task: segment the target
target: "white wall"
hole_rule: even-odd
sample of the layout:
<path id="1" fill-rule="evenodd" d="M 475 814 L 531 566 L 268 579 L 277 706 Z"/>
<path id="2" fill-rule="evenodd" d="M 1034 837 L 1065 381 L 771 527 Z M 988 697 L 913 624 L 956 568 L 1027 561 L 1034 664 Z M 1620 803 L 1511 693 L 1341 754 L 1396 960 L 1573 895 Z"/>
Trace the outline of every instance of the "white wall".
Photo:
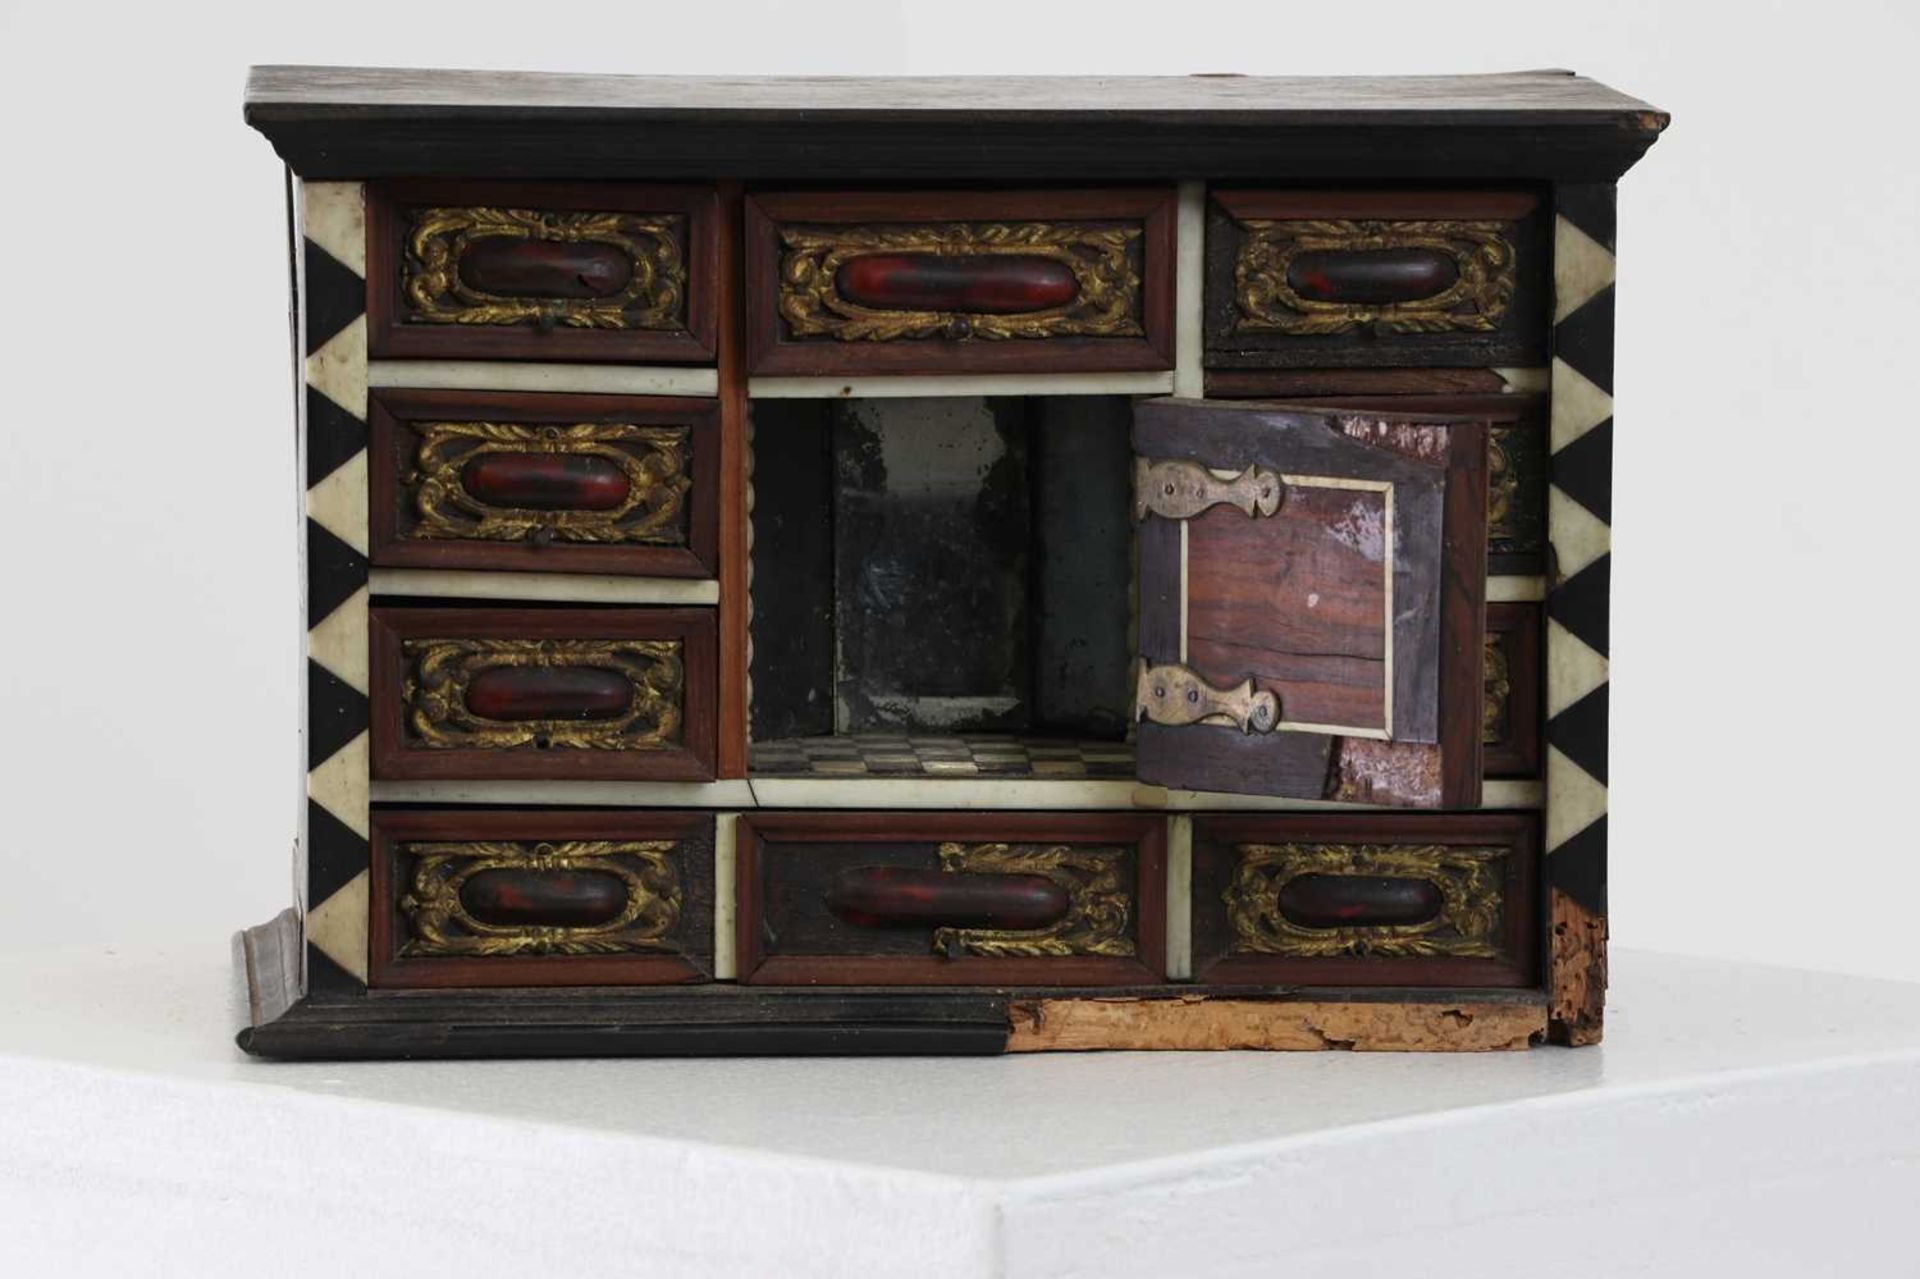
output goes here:
<path id="1" fill-rule="evenodd" d="M 1910 155 L 1920 11 L 1908 4 L 1420 3 L 897 4 L 375 3 L 108 6 L 0 1 L 0 538 L 9 600 L 0 632 L 0 946 L 198 936 L 210 948 L 285 904 L 298 789 L 295 495 L 280 166 L 238 115 L 245 64 L 272 61 L 660 72 L 1393 73 L 1573 67 L 1672 111 L 1677 122 L 1621 190 L 1612 778 L 1613 918 L 1617 943 L 1920 978 L 1920 860 L 1909 806 L 1920 799 L 1911 613 L 1917 462 L 1911 345 L 1920 286 L 1920 187 Z"/>

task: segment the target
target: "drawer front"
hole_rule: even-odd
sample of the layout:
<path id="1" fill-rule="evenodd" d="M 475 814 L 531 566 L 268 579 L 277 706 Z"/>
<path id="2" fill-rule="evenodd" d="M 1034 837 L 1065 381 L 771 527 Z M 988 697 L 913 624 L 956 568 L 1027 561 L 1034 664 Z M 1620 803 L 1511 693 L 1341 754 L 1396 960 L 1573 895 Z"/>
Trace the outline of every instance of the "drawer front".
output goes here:
<path id="1" fill-rule="evenodd" d="M 1546 222 L 1539 199 L 1530 192 L 1367 192 L 1216 191 L 1209 214 L 1205 319 L 1208 366 L 1223 368 L 1330 367 L 1365 365 L 1528 365 L 1544 363 L 1550 269 Z"/>
<path id="2" fill-rule="evenodd" d="M 367 197 L 369 344 L 372 357 L 633 362 L 704 362 L 715 353 L 716 198 L 709 188 L 603 183 L 530 183 L 410 181 L 371 185 Z"/>
<path id="3" fill-rule="evenodd" d="M 1174 196 L 1170 189 L 1009 193 L 768 193 L 749 197 L 746 208 L 748 361 L 751 373 L 788 375 L 1008 371 L 1044 372 L 1171 369 Z"/>
<path id="4" fill-rule="evenodd" d="M 551 811 L 376 811 L 371 818 L 373 866 L 370 931 L 370 985 L 387 988 L 662 984 L 710 980 L 712 973 L 714 902 L 714 819 L 710 814 L 666 812 L 587 813 Z"/>
<path id="5" fill-rule="evenodd" d="M 372 563 L 387 566 L 711 577 L 716 572 L 717 408 L 713 401 L 590 395 L 561 395 L 458 391 L 376 390 L 370 395 L 371 460 L 369 525 Z"/>
<path id="6" fill-rule="evenodd" d="M 1130 815 L 935 814 L 901 813 L 756 813 L 741 818 L 738 831 L 737 914 L 740 981 L 751 983 L 801 985 L 1111 985 L 1158 981 L 1164 970 L 1164 820 Z"/>
<path id="7" fill-rule="evenodd" d="M 1477 813 L 1443 815 L 1196 817 L 1193 826 L 1192 937 L 1195 978 L 1213 984 L 1273 982 L 1314 986 L 1407 986 L 1525 987 L 1534 983 L 1540 909 L 1535 894 L 1538 835 L 1535 815 Z"/>
<path id="8" fill-rule="evenodd" d="M 377 607 L 371 611 L 372 775 L 378 779 L 459 778 L 710 780 L 715 776 L 715 626 L 711 610 L 626 608 L 553 610 Z"/>
<path id="9" fill-rule="evenodd" d="M 1483 665 L 1485 696 L 1483 711 L 1483 763 L 1486 776 L 1498 778 L 1534 778 L 1541 773 L 1542 654 L 1544 630 L 1541 604 L 1512 602 L 1489 604 Z"/>

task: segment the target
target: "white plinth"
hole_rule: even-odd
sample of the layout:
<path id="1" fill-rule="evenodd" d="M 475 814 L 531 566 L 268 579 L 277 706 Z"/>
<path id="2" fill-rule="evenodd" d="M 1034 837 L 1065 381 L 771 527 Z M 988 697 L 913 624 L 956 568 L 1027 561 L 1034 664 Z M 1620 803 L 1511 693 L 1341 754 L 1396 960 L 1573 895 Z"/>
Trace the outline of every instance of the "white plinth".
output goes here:
<path id="1" fill-rule="evenodd" d="M 1920 986 L 1641 954 L 1617 954 L 1607 1043 L 1601 1049 L 1465 1056 L 1088 1054 L 985 1058 L 278 1064 L 247 1060 L 230 1044 L 224 950 L 202 952 L 84 951 L 0 958 L 0 1273 L 23 1275 L 579 1276 L 934 1277 L 1337 1276 L 1860 1276 L 1920 1274 L 1910 1226 L 1920 1203 Z"/>

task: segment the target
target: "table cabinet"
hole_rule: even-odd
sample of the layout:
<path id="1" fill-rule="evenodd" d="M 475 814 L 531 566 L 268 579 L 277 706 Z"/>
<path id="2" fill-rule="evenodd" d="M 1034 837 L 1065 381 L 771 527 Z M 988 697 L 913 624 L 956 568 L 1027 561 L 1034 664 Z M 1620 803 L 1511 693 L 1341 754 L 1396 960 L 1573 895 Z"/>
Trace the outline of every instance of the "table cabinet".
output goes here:
<path id="1" fill-rule="evenodd" d="M 266 67 L 254 71 L 245 108 L 291 171 L 306 555 L 307 763 L 297 907 L 238 939 L 254 998 L 241 1045 L 270 1056 L 979 1052 L 1016 1048 L 1301 1046 L 1273 1028 L 1336 1009 L 1340 1048 L 1474 1048 L 1597 1041 L 1604 998 L 1613 185 L 1667 123 L 1649 106 L 1568 73 L 1392 80 L 717 80 Z"/>

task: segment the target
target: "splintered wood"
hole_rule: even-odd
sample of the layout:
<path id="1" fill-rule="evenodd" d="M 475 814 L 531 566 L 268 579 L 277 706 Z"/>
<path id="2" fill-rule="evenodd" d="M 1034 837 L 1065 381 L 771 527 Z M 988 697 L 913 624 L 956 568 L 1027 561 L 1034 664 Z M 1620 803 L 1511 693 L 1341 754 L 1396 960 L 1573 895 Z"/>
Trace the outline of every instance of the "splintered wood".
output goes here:
<path id="1" fill-rule="evenodd" d="M 1607 929 L 1605 916 L 1590 911 L 1569 895 L 1556 889 L 1551 896 L 1551 1041 L 1573 1047 L 1594 1044 L 1602 1040 L 1604 999 L 1607 980 Z"/>
<path id="2" fill-rule="evenodd" d="M 1214 999 L 1197 996 L 1177 998 L 1089 998 L 1017 1000 L 1010 1005 L 1008 1051 L 1136 1050 L 1415 1051 L 1500 1051 L 1525 1049 L 1546 1033 L 1547 1017 L 1544 1007 L 1516 1003 L 1466 1002 L 1411 1004 Z"/>

